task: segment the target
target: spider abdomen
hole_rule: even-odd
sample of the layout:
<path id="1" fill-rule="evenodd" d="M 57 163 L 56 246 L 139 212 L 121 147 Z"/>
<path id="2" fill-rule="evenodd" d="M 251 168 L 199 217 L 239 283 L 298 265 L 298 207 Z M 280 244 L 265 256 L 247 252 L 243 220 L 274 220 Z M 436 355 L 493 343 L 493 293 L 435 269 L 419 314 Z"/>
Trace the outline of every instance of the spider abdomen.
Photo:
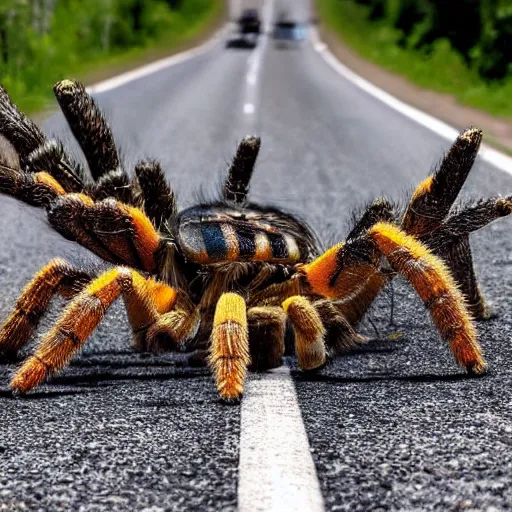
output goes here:
<path id="1" fill-rule="evenodd" d="M 200 264 L 209 264 L 233 261 L 260 261 L 272 263 L 292 263 L 303 261 L 307 255 L 307 240 L 301 235 L 297 221 L 290 216 L 273 210 L 266 211 L 249 208 L 240 209 L 219 205 L 193 207 L 181 213 L 179 219 L 178 236 L 180 247 L 187 260 Z"/>

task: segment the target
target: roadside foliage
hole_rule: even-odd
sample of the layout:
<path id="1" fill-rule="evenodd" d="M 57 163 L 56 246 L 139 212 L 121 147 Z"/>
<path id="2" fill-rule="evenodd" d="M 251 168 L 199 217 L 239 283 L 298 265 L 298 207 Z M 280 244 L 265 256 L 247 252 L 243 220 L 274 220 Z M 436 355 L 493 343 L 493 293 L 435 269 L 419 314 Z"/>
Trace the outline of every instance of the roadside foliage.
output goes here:
<path id="1" fill-rule="evenodd" d="M 452 94 L 463 103 L 477 107 L 496 115 L 512 118 L 512 107 L 510 101 L 512 90 L 512 1 L 506 0 L 317 0 L 319 11 L 326 24 L 339 33 L 345 41 L 363 56 L 394 72 L 402 74 L 421 86 Z"/>
<path id="2" fill-rule="evenodd" d="M 78 74 L 92 70 L 98 65 L 123 56 L 128 52 L 158 44 L 172 45 L 193 31 L 214 13 L 220 3 L 207 0 L 1 0 L 0 5 L 0 82 L 11 94 L 14 100 L 29 112 L 40 108 L 48 97 L 48 91 L 53 83 L 74 73 Z"/>
<path id="3" fill-rule="evenodd" d="M 470 66 L 474 66 L 482 77 L 489 79 L 498 79 L 505 78 L 511 70 L 512 58 L 512 2 L 507 0 L 428 0 L 354 0 L 358 3 L 370 5 L 369 19 L 383 19 L 393 27 L 401 31 L 400 44 L 408 47 L 429 49 L 440 39 L 448 40 L 453 49 L 460 53 Z"/>

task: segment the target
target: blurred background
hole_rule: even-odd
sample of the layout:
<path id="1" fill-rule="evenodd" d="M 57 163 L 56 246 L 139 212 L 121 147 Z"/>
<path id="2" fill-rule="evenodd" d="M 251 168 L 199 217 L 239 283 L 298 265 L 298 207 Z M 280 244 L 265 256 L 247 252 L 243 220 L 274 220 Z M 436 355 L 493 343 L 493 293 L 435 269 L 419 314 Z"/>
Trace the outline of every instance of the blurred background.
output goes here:
<path id="1" fill-rule="evenodd" d="M 81 0 L 1 0 L 0 5 L 0 76 L 2 84 L 21 107 L 30 113 L 40 110 L 50 98 L 48 85 L 66 76 L 76 76 L 91 82 L 174 51 L 210 34 L 227 19 L 237 22 L 247 8 L 261 12 L 263 1 L 251 0 Z M 426 88 L 453 95 L 459 102 L 512 120 L 512 0 L 314 0 L 311 7 L 316 16 L 306 21 L 317 21 L 359 55 Z"/>
<path id="2" fill-rule="evenodd" d="M 322 19 L 362 56 L 395 72 L 402 74 L 419 85 L 455 95 L 460 102 L 512 119 L 512 0 L 317 0 L 318 9 Z"/>
<path id="3" fill-rule="evenodd" d="M 184 45 L 194 43 L 196 38 L 209 32 L 222 16 L 225 9 L 225 0 L 0 0 L 0 82 L 22 109 L 32 113 L 43 107 L 51 96 L 51 85 L 63 77 L 78 76 L 90 82 L 177 50 Z"/>

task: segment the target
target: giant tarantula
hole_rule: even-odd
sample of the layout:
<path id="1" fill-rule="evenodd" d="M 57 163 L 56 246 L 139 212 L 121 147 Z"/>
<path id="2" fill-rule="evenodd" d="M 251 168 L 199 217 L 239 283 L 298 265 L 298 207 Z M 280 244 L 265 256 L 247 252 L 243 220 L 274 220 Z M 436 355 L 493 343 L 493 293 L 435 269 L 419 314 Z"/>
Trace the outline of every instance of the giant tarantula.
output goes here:
<path id="1" fill-rule="evenodd" d="M 76 241 L 115 267 L 95 276 L 55 258 L 37 274 L 26 287 L 0 332 L 0 349 L 5 356 L 17 353 L 29 340 L 55 293 L 71 300 L 62 315 L 10 381 L 12 390 L 25 393 L 65 366 L 86 341 L 112 303 L 121 296 L 126 307 L 136 350 L 153 352 L 183 350 L 208 360 L 220 395 L 226 401 L 240 398 L 247 369 L 264 370 L 281 365 L 286 327 L 291 326 L 299 365 L 306 370 L 320 369 L 330 357 L 341 353 L 366 340 L 353 330 L 386 282 L 401 273 L 417 291 L 459 364 L 478 375 L 487 368 L 479 346 L 472 316 L 486 318 L 486 310 L 473 270 L 468 234 L 512 210 L 511 199 L 489 199 L 451 212 L 452 206 L 473 164 L 481 141 L 481 132 L 473 127 L 460 134 L 434 173 L 417 188 L 404 214 L 399 217 L 387 201 L 380 199 L 369 206 L 345 240 L 321 254 L 313 231 L 294 215 L 247 201 L 249 184 L 261 142 L 257 137 L 246 137 L 240 142 L 218 201 L 199 204 L 178 213 L 175 197 L 158 163 L 151 161 L 137 164 L 133 178 L 122 168 L 111 131 L 96 104 L 78 81 L 65 80 L 55 84 L 54 91 L 61 108 L 86 157 L 92 180 L 66 154 L 61 144 L 47 140 L 41 131 L 13 105 L 4 89 L 0 89 L 0 132 L 18 153 L 19 165 L 0 165 L 0 191 L 33 206 L 45 207 L 50 225 L 69 240 Z"/>

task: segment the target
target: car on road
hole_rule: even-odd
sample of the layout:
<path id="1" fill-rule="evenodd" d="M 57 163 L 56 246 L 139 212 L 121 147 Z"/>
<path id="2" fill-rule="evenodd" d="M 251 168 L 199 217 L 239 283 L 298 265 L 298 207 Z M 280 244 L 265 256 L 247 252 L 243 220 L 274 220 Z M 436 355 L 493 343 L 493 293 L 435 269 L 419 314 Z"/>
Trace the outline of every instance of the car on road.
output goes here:
<path id="1" fill-rule="evenodd" d="M 261 34 L 261 20 L 257 9 L 245 9 L 242 13 L 238 20 L 239 29 L 241 34 Z"/>
<path id="2" fill-rule="evenodd" d="M 274 45 L 277 48 L 286 48 L 295 47 L 299 43 L 307 38 L 307 24 L 303 22 L 294 21 L 287 16 L 286 13 L 281 13 L 276 20 L 273 27 L 272 36 L 275 42 Z"/>
<path id="3" fill-rule="evenodd" d="M 237 33 L 226 42 L 226 47 L 231 48 L 242 48 L 251 49 L 257 46 L 258 38 L 262 31 L 261 25 L 262 25 L 258 10 L 256 9 L 245 9 L 237 20 Z"/>

